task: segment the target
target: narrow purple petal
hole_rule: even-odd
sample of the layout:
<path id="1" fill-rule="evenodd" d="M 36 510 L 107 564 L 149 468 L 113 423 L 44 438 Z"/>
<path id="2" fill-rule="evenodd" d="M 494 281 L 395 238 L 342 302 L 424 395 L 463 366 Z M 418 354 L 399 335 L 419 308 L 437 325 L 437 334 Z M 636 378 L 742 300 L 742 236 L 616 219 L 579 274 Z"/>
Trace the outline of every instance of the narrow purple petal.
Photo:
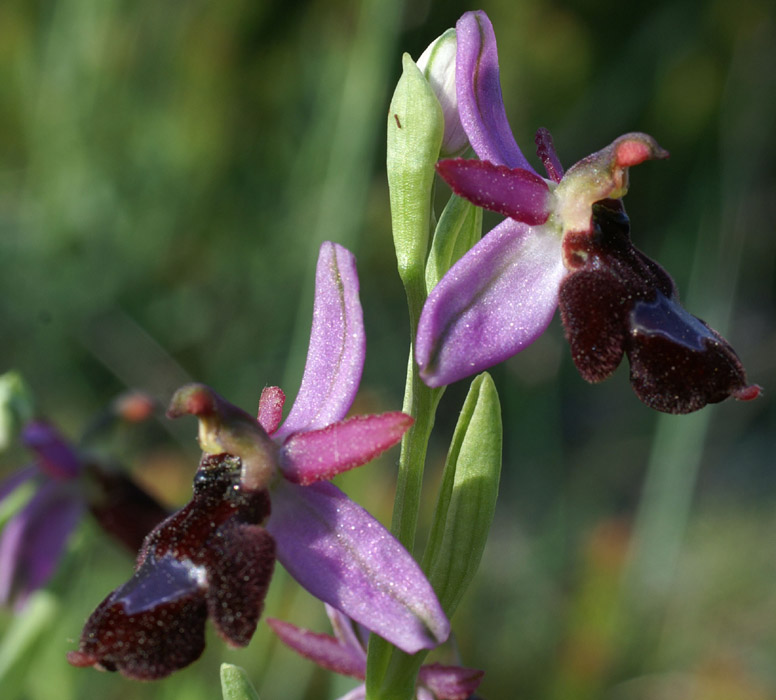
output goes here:
<path id="1" fill-rule="evenodd" d="M 280 464 L 284 476 L 293 482 L 305 485 L 322 480 L 328 480 L 342 472 L 366 463 L 397 443 L 412 424 L 414 419 L 398 411 L 374 415 L 358 416 L 332 424 L 324 428 L 291 435 L 281 449 Z"/>
<path id="2" fill-rule="evenodd" d="M 484 11 L 466 12 L 459 20 L 456 26 L 457 45 L 456 66 L 456 85 L 459 111 L 462 124 L 472 146 L 480 159 L 515 168 L 533 170 L 516 143 L 507 119 L 501 91 L 496 40 L 491 22 Z"/>
<path id="3" fill-rule="evenodd" d="M 316 287 L 312 327 L 306 365 L 300 390 L 287 419 L 275 436 L 281 440 L 295 432 L 320 428 L 345 418 L 359 386 L 365 355 L 365 338 L 362 310 L 358 294 L 359 286 L 354 256 L 344 248 L 331 242 L 324 242 L 321 246 L 316 274 Z"/>
<path id="4" fill-rule="evenodd" d="M 551 134 L 547 129 L 542 127 L 538 129 L 535 137 L 535 141 L 537 148 L 537 154 L 544 166 L 549 178 L 556 183 L 560 182 L 564 174 L 564 169 L 562 165 L 555 149 Z"/>
<path id="5" fill-rule="evenodd" d="M 470 159 L 441 160 L 437 165 L 437 171 L 450 186 L 454 193 L 483 208 L 500 213 L 518 221 L 531 225 L 543 224 L 548 218 L 551 211 L 551 195 L 546 182 L 532 171 L 493 164 L 489 161 L 481 161 Z"/>
<path id="6" fill-rule="evenodd" d="M 36 464 L 31 464 L 20 469 L 10 475 L 0 483 L 0 502 L 16 490 L 19 486 L 33 478 L 41 472 Z"/>
<path id="7" fill-rule="evenodd" d="M 272 436 L 278 428 L 282 420 L 282 412 L 285 401 L 285 395 L 280 387 L 270 386 L 263 389 L 261 394 L 257 419 L 260 425 L 268 435 Z"/>
<path id="8" fill-rule="evenodd" d="M 65 548 L 68 537 L 76 525 L 84 509 L 82 500 L 75 490 L 65 489 L 55 481 L 44 484 L 22 510 L 7 523 L 0 540 L 0 603 L 6 603 L 15 598 L 18 605 L 23 605 L 30 594 L 45 584 L 54 572 Z"/>
<path id="9" fill-rule="evenodd" d="M 366 665 L 366 658 L 362 651 L 360 655 L 348 647 L 340 643 L 338 639 L 329 635 L 315 633 L 311 631 L 277 619 L 269 618 L 267 623 L 277 635 L 281 641 L 302 656 L 310 660 L 319 666 L 327 670 L 361 679 L 365 679 Z"/>
<path id="10" fill-rule="evenodd" d="M 281 481 L 272 493 L 273 512 L 266 527 L 276 539 L 278 559 L 295 579 L 312 594 L 408 653 L 414 653 L 423 648 L 433 648 L 449 636 L 449 624 L 432 589 L 415 560 L 379 522 L 330 483 L 322 482 L 305 487 Z"/>
<path id="11" fill-rule="evenodd" d="M 40 468 L 49 476 L 57 479 L 70 479 L 76 477 L 81 469 L 80 461 L 71 447 L 53 426 L 41 421 L 28 423 L 22 432 L 22 441 L 30 449 L 38 456 Z"/>
<path id="12" fill-rule="evenodd" d="M 484 675 L 484 671 L 454 666 L 445 666 L 438 664 L 431 664 L 422 666 L 419 673 L 419 682 L 432 691 L 437 700 L 465 700 L 473 694 L 479 685 Z"/>
<path id="13" fill-rule="evenodd" d="M 534 341 L 547 327 L 557 306 L 558 288 L 565 272 L 561 257 L 561 238 L 553 232 L 507 219 L 491 231 L 451 268 L 429 295 L 420 318 L 416 342 L 416 358 L 424 381 L 430 386 L 442 386 L 471 375 L 507 359 Z"/>

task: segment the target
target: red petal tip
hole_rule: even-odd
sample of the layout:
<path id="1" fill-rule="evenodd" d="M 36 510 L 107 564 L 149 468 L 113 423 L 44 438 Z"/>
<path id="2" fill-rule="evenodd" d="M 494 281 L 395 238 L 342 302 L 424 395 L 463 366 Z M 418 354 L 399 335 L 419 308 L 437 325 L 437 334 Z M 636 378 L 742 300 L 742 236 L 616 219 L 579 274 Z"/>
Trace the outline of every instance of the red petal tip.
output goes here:
<path id="1" fill-rule="evenodd" d="M 753 385 L 747 386 L 732 392 L 732 394 L 737 400 L 744 401 L 749 401 L 757 398 L 764 392 L 761 386 L 754 384 Z"/>

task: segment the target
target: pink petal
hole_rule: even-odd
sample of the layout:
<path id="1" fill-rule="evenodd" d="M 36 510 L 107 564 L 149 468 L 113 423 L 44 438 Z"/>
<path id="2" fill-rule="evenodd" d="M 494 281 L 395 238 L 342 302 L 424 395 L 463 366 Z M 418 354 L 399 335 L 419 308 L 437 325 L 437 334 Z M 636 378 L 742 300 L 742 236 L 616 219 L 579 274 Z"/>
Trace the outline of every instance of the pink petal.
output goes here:
<path id="1" fill-rule="evenodd" d="M 416 358 L 424 381 L 430 386 L 442 386 L 479 372 L 512 356 L 538 338 L 552 319 L 557 303 L 559 285 L 565 274 L 561 256 L 561 238 L 553 232 L 507 219 L 490 232 L 453 266 L 429 295 L 420 318 L 416 343 Z"/>
<path id="2" fill-rule="evenodd" d="M 321 246 L 316 274 L 316 286 L 312 328 L 305 370 L 300 390 L 287 419 L 275 436 L 282 440 L 292 433 L 320 428 L 345 418 L 359 386 L 365 355 L 365 339 L 362 311 L 358 294 L 359 286 L 354 256 L 344 248 L 331 242 L 324 242 Z"/>
<path id="3" fill-rule="evenodd" d="M 281 641 L 302 656 L 312 661 L 319 666 L 327 670 L 361 679 L 365 679 L 366 665 L 366 659 L 363 651 L 359 655 L 330 635 L 318 634 L 277 619 L 269 618 L 267 623 L 279 637 Z"/>
<path id="4" fill-rule="evenodd" d="M 337 474 L 366 463 L 398 442 L 413 422 L 412 418 L 400 412 L 391 412 L 383 414 L 353 417 L 318 430 L 297 433 L 288 438 L 281 450 L 281 466 L 284 476 L 293 482 L 305 485 L 321 480 L 329 480 Z"/>
<path id="5" fill-rule="evenodd" d="M 502 165 L 495 165 L 489 161 L 481 161 L 470 159 L 441 160 L 437 165 L 437 171 L 450 186 L 455 193 L 480 207 L 497 212 L 521 222 L 532 225 L 542 224 L 549 218 L 551 197 L 548 187 L 544 180 L 532 171 L 518 168 L 513 169 Z"/>
<path id="6" fill-rule="evenodd" d="M 257 419 L 260 425 L 269 436 L 273 435 L 278 428 L 282 420 L 282 412 L 285 401 L 285 395 L 280 387 L 270 386 L 263 389 L 260 399 Z"/>

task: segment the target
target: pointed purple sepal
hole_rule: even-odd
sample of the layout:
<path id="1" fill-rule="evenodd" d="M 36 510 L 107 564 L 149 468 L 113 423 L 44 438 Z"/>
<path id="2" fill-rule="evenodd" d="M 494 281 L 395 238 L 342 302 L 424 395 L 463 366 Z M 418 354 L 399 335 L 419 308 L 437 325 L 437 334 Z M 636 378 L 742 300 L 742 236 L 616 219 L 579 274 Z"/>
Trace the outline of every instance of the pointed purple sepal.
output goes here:
<path id="1" fill-rule="evenodd" d="M 548 218 L 551 211 L 551 195 L 546 182 L 532 171 L 493 164 L 489 161 L 466 159 L 441 160 L 436 166 L 439 174 L 450 186 L 454 193 L 483 208 L 499 213 L 526 224 L 533 225 L 543 224 Z"/>
<path id="2" fill-rule="evenodd" d="M 285 477 L 295 483 L 305 485 L 322 480 L 328 480 L 340 473 L 366 463 L 397 443 L 413 422 L 412 418 L 401 412 L 390 412 L 377 415 L 356 416 L 330 425 L 324 428 L 291 435 L 281 449 L 280 465 Z"/>
<path id="3" fill-rule="evenodd" d="M 331 484 L 323 482 L 304 487 L 282 481 L 273 492 L 273 512 L 266 527 L 276 540 L 278 558 L 291 575 L 314 596 L 338 609 L 407 653 L 437 646 L 449 636 L 449 623 L 434 592 L 415 560 L 380 523 Z"/>
<path id="4" fill-rule="evenodd" d="M 458 106 L 461 122 L 472 146 L 480 159 L 514 168 L 533 170 L 517 145 L 507 120 L 501 91 L 496 40 L 492 25 L 484 11 L 466 12 L 456 24 L 457 49 L 456 60 L 456 81 Z"/>
<path id="5" fill-rule="evenodd" d="M 553 316 L 557 303 L 558 287 L 565 273 L 561 257 L 561 238 L 539 227 L 532 227 L 507 219 L 495 228 L 456 263 L 429 295 L 420 318 L 416 343 L 416 358 L 424 381 L 430 386 L 442 386 L 479 372 L 510 357 L 534 341 L 546 328 Z"/>
<path id="6" fill-rule="evenodd" d="M 344 248 L 331 242 L 324 242 L 321 246 L 316 274 L 316 287 L 312 328 L 305 369 L 300 391 L 286 420 L 275 435 L 280 441 L 295 432 L 320 428 L 343 419 L 351 405 L 359 386 L 365 355 L 365 339 L 362 311 L 358 294 L 359 286 L 354 256 Z"/>
<path id="7" fill-rule="evenodd" d="M 343 644 L 336 638 L 330 635 L 315 633 L 311 631 L 277 619 L 269 618 L 266 622 L 278 636 L 281 641 L 299 654 L 325 669 L 341 674 L 361 679 L 365 679 L 366 663 L 366 657 L 363 650 L 356 651 Z"/>
<path id="8" fill-rule="evenodd" d="M 62 487 L 61 483 L 52 481 L 43 484 L 30 500 L 6 525 L 0 538 L 0 605 L 14 600 L 18 608 L 25 603 L 30 594 L 44 585 L 53 574 L 63 554 L 69 537 L 79 520 L 85 507 L 82 498 L 77 491 Z"/>

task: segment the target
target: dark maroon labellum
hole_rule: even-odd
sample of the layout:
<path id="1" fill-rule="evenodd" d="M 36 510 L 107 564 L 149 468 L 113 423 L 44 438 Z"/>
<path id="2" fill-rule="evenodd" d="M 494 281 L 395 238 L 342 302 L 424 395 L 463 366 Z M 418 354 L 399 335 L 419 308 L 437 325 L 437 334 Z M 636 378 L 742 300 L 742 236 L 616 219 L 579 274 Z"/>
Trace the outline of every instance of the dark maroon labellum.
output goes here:
<path id="1" fill-rule="evenodd" d="M 235 646 L 247 646 L 256 628 L 273 570 L 275 558 L 275 541 L 260 525 L 271 512 L 267 491 L 245 492 L 239 484 L 240 461 L 228 455 L 205 456 L 195 477 L 193 498 L 186 506 L 159 524 L 145 539 L 132 578 L 114 591 L 98 606 L 85 625 L 78 650 L 68 653 L 68 662 L 78 667 L 93 666 L 104 670 L 119 671 L 130 679 L 151 680 L 164 677 L 196 660 L 205 647 L 205 621 L 209 616 L 224 640 Z"/>
<path id="2" fill-rule="evenodd" d="M 631 383 L 638 397 L 651 408 L 674 414 L 688 413 L 731 396 L 743 400 L 755 398 L 761 391 L 756 385 L 748 385 L 743 367 L 736 353 L 723 337 L 681 306 L 674 282 L 665 270 L 634 247 L 631 242 L 629 220 L 622 209 L 602 202 L 594 206 L 593 231 L 566 233 L 563 244 L 564 261 L 571 272 L 560 285 L 559 302 L 562 320 L 575 364 L 586 381 L 597 382 L 607 378 L 618 367 L 624 352 L 629 356 Z"/>

